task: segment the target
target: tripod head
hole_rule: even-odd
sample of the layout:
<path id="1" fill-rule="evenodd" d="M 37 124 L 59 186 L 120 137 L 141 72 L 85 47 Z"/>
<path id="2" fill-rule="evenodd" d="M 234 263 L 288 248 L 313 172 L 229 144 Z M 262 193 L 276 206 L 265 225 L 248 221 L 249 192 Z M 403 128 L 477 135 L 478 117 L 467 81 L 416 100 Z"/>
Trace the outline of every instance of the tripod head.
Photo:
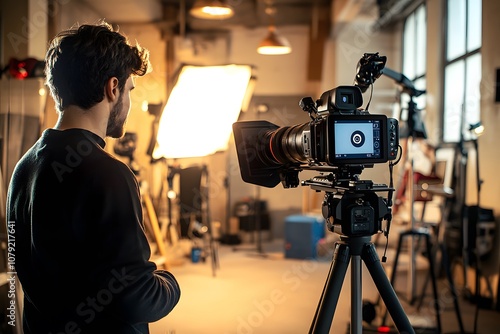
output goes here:
<path id="1" fill-rule="evenodd" d="M 313 190 L 320 191 L 324 191 L 325 195 L 322 204 L 322 213 L 329 230 L 338 234 L 349 237 L 355 237 L 370 236 L 383 231 L 382 222 L 384 220 L 388 221 L 386 232 L 386 236 L 388 235 L 390 222 L 392 215 L 390 205 L 390 198 L 394 189 L 384 184 L 375 184 L 370 180 L 359 180 L 359 175 L 363 167 L 358 165 L 356 168 L 352 167 L 340 171 L 336 173 L 323 174 L 312 178 L 308 180 L 302 181 L 302 185 L 309 185 Z M 377 192 L 388 192 L 387 199 L 377 195 Z"/>

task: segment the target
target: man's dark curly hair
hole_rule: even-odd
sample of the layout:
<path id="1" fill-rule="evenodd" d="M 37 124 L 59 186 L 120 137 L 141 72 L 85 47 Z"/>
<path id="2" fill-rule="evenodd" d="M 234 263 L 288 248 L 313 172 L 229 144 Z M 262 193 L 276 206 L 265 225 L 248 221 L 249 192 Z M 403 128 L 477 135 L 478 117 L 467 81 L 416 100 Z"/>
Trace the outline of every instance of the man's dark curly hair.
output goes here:
<path id="1" fill-rule="evenodd" d="M 137 45 L 131 46 L 126 37 L 114 30 L 111 25 L 103 21 L 95 25 L 82 25 L 59 33 L 51 42 L 46 55 L 46 63 L 45 68 L 46 82 L 56 103 L 57 111 L 62 112 L 68 105 L 75 105 L 84 109 L 90 108 L 104 99 L 104 88 L 107 81 L 114 76 L 119 80 L 119 92 L 123 92 L 125 84 L 130 75 L 142 76 L 148 72 L 149 65 L 149 51 Z"/>

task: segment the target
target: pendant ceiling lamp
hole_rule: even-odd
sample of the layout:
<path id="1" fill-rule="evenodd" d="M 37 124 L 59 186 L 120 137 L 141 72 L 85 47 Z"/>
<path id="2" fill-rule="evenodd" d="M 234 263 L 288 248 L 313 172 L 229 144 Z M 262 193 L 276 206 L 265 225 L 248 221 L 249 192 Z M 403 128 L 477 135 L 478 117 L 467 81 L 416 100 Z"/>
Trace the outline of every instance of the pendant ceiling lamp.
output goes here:
<path id="1" fill-rule="evenodd" d="M 257 49 L 257 53 L 264 55 L 282 55 L 291 53 L 292 50 L 289 41 L 283 36 L 279 34 L 275 26 L 274 22 L 274 18 L 276 14 L 276 7 L 269 5 L 271 6 L 266 7 L 265 13 L 270 17 L 270 24 L 268 29 L 268 33 L 264 40 L 261 41 Z"/>
<path id="2" fill-rule="evenodd" d="M 190 11 L 190 15 L 194 17 L 202 19 L 215 20 L 227 19 L 233 16 L 234 12 L 233 8 L 224 1 L 214 0 L 196 0 L 192 7 Z"/>

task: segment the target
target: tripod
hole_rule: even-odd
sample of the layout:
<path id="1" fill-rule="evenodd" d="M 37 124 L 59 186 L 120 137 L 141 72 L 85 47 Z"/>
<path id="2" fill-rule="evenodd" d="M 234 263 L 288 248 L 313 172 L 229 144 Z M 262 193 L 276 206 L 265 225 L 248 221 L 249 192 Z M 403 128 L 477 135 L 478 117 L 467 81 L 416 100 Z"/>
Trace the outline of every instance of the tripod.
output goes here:
<path id="1" fill-rule="evenodd" d="M 374 246 L 370 241 L 371 236 L 381 230 L 381 220 L 386 219 L 388 223 L 386 232 L 388 236 L 391 213 L 388 203 L 375 193 L 379 191 L 386 191 L 392 195 L 392 188 L 385 185 L 374 185 L 372 181 L 366 180 L 358 180 L 357 176 L 361 173 L 362 167 L 349 166 L 346 170 L 325 176 L 321 175 L 302 182 L 303 185 L 310 185 L 315 191 L 325 191 L 325 197 L 321 208 L 329 230 L 340 234 L 340 241 L 336 242 L 335 249 L 329 273 L 309 331 L 310 334 L 321 334 L 329 332 L 348 265 L 351 261 L 351 334 L 362 334 L 361 260 L 364 262 L 396 326 L 400 333 L 415 333 L 380 262 Z"/>
<path id="2" fill-rule="evenodd" d="M 331 322 L 334 315 L 344 278 L 350 261 L 352 260 L 351 265 L 351 333 L 362 333 L 362 305 L 361 282 L 361 262 L 364 262 L 397 328 L 400 333 L 415 333 L 384 271 L 374 247 L 370 240 L 370 236 L 352 237 L 341 236 L 341 240 L 336 243 L 332 263 L 330 269 L 309 333 L 312 334 L 327 333 L 331 326 Z"/>

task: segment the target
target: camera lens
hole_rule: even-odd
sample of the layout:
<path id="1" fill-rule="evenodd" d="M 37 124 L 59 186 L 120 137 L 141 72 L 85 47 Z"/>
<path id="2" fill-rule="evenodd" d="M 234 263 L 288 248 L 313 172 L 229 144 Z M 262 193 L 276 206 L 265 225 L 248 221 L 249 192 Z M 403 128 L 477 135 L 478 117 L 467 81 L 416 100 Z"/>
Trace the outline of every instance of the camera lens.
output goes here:
<path id="1" fill-rule="evenodd" d="M 274 161 L 282 164 L 297 163 L 307 163 L 307 155 L 304 149 L 304 131 L 309 131 L 309 123 L 305 123 L 297 125 L 281 127 L 268 133 L 266 137 L 269 143 L 267 155 L 270 155 Z"/>

